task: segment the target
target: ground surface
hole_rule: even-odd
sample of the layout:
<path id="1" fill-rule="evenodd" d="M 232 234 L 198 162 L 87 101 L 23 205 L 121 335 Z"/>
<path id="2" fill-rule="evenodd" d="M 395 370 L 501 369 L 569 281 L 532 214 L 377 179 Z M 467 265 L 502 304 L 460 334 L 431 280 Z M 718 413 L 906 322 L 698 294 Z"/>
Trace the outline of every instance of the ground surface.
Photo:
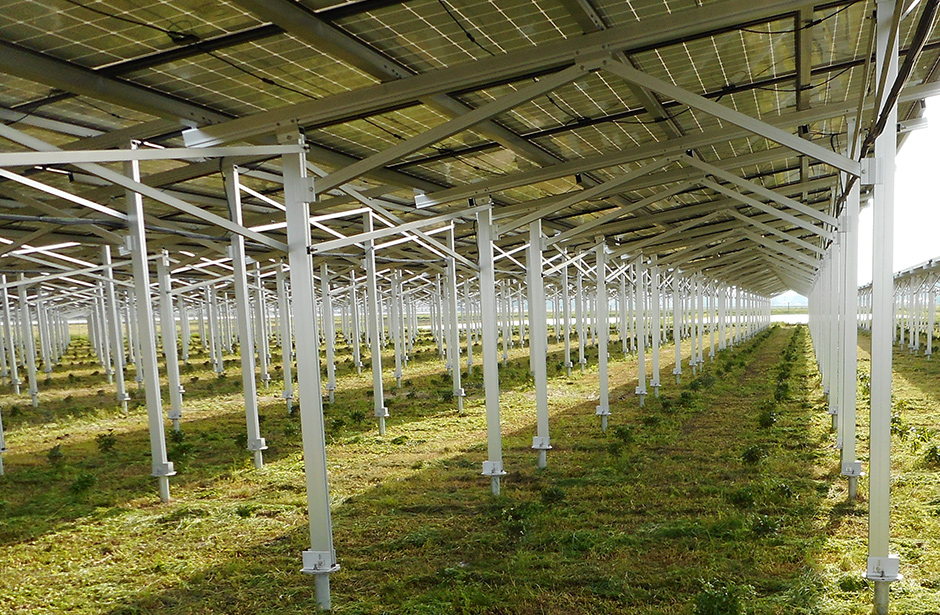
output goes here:
<path id="1" fill-rule="evenodd" d="M 336 546 L 342 570 L 331 577 L 336 614 L 734 613 L 789 613 L 858 614 L 870 611 L 870 588 L 859 578 L 866 559 L 866 484 L 858 503 L 848 506 L 806 328 L 776 326 L 743 346 L 720 354 L 696 380 L 686 371 L 681 388 L 673 385 L 671 361 L 663 361 L 663 397 L 636 404 L 636 357 L 623 358 L 618 342 L 611 343 L 611 422 L 604 435 L 593 412 L 597 401 L 595 349 L 586 373 L 567 378 L 556 354 L 549 359 L 553 446 L 546 471 L 537 471 L 530 446 L 534 428 L 534 398 L 524 349 L 514 349 L 509 366 L 501 369 L 506 476 L 502 497 L 493 499 L 478 472 L 485 455 L 480 363 L 467 381 L 467 411 L 459 416 L 433 342 L 421 340 L 399 391 L 388 376 L 389 434 L 380 438 L 371 417 L 370 370 L 357 374 L 346 351 L 339 355 L 339 390 L 326 415 Z M 5 393 L 0 397 L 7 433 L 6 476 L 0 478 L 0 613 L 152 614 L 309 613 L 315 611 L 312 580 L 299 573 L 301 551 L 308 546 L 299 418 L 287 416 L 277 379 L 262 393 L 262 430 L 269 443 L 264 470 L 255 471 L 244 448 L 244 416 L 235 361 L 219 380 L 199 354 L 182 374 L 187 391 L 182 436 L 170 440 L 170 457 L 177 465 L 172 504 L 160 505 L 150 476 L 145 414 L 139 392 L 126 415 L 114 403 L 112 389 L 87 354 L 87 340 L 79 339 L 42 393 L 39 410 Z M 894 613 L 940 613 L 940 488 L 937 426 L 940 422 L 940 363 L 897 352 L 893 550 L 900 552 L 905 579 L 892 589 Z M 867 454 L 867 356 L 863 352 L 860 382 L 860 458 Z"/>

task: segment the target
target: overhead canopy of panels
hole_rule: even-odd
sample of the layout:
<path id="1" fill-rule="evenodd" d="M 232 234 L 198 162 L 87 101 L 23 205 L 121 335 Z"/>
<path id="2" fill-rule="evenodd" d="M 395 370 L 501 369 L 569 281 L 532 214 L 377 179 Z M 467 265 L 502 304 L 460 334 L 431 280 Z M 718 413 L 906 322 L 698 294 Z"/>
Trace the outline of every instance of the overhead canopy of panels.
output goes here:
<path id="1" fill-rule="evenodd" d="M 873 2 L 694 0 L 490 0 L 360 0 L 339 4 L 309 0 L 164 1 L 144 4 L 119 0 L 24 0 L 6 3 L 0 17 L 0 118 L 0 222 L 4 272 L 33 275 L 91 266 L 99 261 L 100 243 L 114 244 L 126 222 L 110 202 L 132 186 L 113 183 L 131 139 L 138 142 L 148 241 L 171 250 L 184 279 L 226 274 L 230 230 L 245 234 L 247 253 L 259 261 L 279 255 L 287 243 L 276 133 L 290 126 L 304 129 L 315 193 L 314 258 L 361 259 L 360 217 L 326 215 L 367 207 L 378 216 L 378 230 L 405 225 L 412 239 L 381 256 L 419 265 L 447 253 L 441 240 L 425 233 L 454 223 L 459 267 L 476 263 L 472 206 L 492 203 L 499 250 L 525 244 L 530 220 L 539 219 L 556 246 L 590 250 L 600 239 L 625 254 L 641 251 L 716 280 L 768 296 L 791 288 L 807 293 L 832 235 L 846 183 L 863 172 L 851 144 L 850 123 L 864 141 L 881 115 L 872 102 L 881 90 L 891 88 L 874 69 Z M 904 81 L 898 84 L 901 134 L 923 111 L 922 99 L 936 91 L 940 37 L 932 31 L 934 3 L 916 2 L 900 14 L 898 37 Z M 245 219 L 238 229 L 230 221 L 221 169 L 230 162 L 239 166 Z"/>

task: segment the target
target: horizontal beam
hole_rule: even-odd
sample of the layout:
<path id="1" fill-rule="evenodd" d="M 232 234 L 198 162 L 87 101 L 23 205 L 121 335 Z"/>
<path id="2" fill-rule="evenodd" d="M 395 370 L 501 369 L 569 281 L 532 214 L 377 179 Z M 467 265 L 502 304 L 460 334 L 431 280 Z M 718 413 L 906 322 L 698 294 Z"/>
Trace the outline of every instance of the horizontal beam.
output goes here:
<path id="1" fill-rule="evenodd" d="M 179 160 L 230 157 L 228 158 L 248 157 L 257 158 L 272 157 L 290 154 L 304 153 L 304 148 L 294 145 L 275 145 L 273 146 L 256 146 L 201 148 L 197 149 L 189 148 L 78 150 L 72 150 L 21 152 L 12 152 L 0 153 L 0 167 L 120 162 L 156 160 Z"/>
<path id="2" fill-rule="evenodd" d="M 816 159 L 854 176 L 861 176 L 861 167 L 858 162 L 762 121 L 683 89 L 673 84 L 647 74 L 621 62 L 610 62 L 604 68 L 628 81 L 639 85 L 740 127 L 756 135 L 761 136 L 793 150 Z"/>

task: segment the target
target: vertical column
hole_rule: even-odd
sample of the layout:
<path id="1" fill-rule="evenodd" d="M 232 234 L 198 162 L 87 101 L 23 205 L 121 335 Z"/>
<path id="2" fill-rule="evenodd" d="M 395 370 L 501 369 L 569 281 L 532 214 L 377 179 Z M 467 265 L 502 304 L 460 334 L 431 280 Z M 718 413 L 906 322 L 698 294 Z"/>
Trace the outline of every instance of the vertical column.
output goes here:
<path id="1" fill-rule="evenodd" d="M 583 284 L 583 275 L 579 268 L 577 277 L 576 294 L 576 304 L 575 304 L 578 335 L 579 363 L 581 367 L 581 373 L 584 374 L 587 361 L 585 355 L 585 322 L 584 307 Z"/>
<path id="2" fill-rule="evenodd" d="M 639 402 L 640 408 L 644 406 L 647 393 L 645 357 L 646 349 L 646 292 L 645 269 L 644 257 L 641 253 L 634 261 L 634 266 L 635 285 L 637 335 L 638 385 L 635 390 L 635 394 L 639 396 Z"/>
<path id="3" fill-rule="evenodd" d="M 716 331 L 715 320 L 717 293 L 717 282 L 710 282 L 707 286 L 708 295 L 707 298 L 708 303 L 707 318 L 710 340 L 709 358 L 713 363 L 715 355 L 715 339 Z"/>
<path id="4" fill-rule="evenodd" d="M 621 346 L 621 350 L 625 358 L 629 350 L 629 325 L 627 293 L 626 273 L 624 270 L 620 276 L 619 303 L 619 321 L 620 327 L 619 331 Z"/>
<path id="5" fill-rule="evenodd" d="M 927 314 L 927 330 L 925 354 L 929 361 L 931 357 L 933 348 L 933 334 L 935 325 L 936 311 L 936 289 L 935 287 L 936 281 L 932 281 L 929 292 L 928 291 Z"/>
<path id="6" fill-rule="evenodd" d="M 336 336 L 334 328 L 335 324 L 331 291 L 331 283 L 329 269 L 325 262 L 320 265 L 321 281 L 321 293 L 325 318 L 323 325 L 326 341 L 327 376 L 328 380 L 327 387 L 330 403 L 334 403 L 336 386 L 335 371 L 335 342 Z M 284 329 L 282 335 L 286 335 L 289 343 L 289 337 L 290 333 L 288 329 Z"/>
<path id="7" fill-rule="evenodd" d="M 875 158 L 882 170 L 882 183 L 874 186 L 873 221 L 874 234 L 873 249 L 871 364 L 871 395 L 869 485 L 869 554 L 866 576 L 875 582 L 874 611 L 877 615 L 887 615 L 888 609 L 889 583 L 899 577 L 899 557 L 889 552 L 890 496 L 890 434 L 892 363 L 893 251 L 896 139 L 897 107 L 888 108 L 887 129 L 875 141 Z M 877 32 L 876 37 L 876 75 L 884 75 L 886 93 L 897 78 L 898 56 L 898 40 L 892 31 L 895 11 L 899 10 L 894 0 L 877 0 L 876 5 Z M 876 108 L 883 107 L 883 101 L 876 101 Z"/>
<path id="8" fill-rule="evenodd" d="M 21 382 L 19 378 L 16 351 L 16 346 L 13 335 L 14 328 L 10 306 L 8 292 L 6 274 L 0 277 L 0 284 L 2 284 L 2 296 L 4 316 L 4 333 L 9 360 L 10 379 L 16 396 L 20 395 Z"/>
<path id="9" fill-rule="evenodd" d="M 180 378 L 176 340 L 176 327 L 173 311 L 173 304 L 171 294 L 170 265 L 168 253 L 164 250 L 162 256 L 157 262 L 159 303 L 162 345 L 165 358 L 171 407 L 168 416 L 172 421 L 174 431 L 179 431 L 182 412 L 182 395 L 184 391 Z"/>
<path id="10" fill-rule="evenodd" d="M 18 287 L 19 300 L 20 306 L 21 336 L 24 348 L 24 355 L 26 360 L 29 388 L 28 390 L 32 400 L 33 407 L 38 407 L 38 392 L 36 366 L 35 343 L 32 327 L 32 322 L 26 292 L 25 276 L 21 273 L 18 278 L 21 283 Z"/>
<path id="11" fill-rule="evenodd" d="M 386 429 L 386 419 L 389 415 L 388 410 L 384 405 L 384 388 L 382 378 L 381 336 L 379 332 L 382 327 L 381 315 L 379 308 L 375 261 L 375 249 L 374 240 L 364 241 L 365 253 L 365 262 L 367 277 L 368 326 L 370 342 L 374 397 L 374 414 L 378 420 L 379 434 L 384 436 Z M 364 215 L 364 232 L 369 233 L 373 231 L 373 222 L 371 210 Z"/>
<path id="12" fill-rule="evenodd" d="M 324 610 L 331 610 L 329 574 L 339 569 L 333 544 L 318 348 L 313 264 L 308 249 L 310 245 L 309 204 L 315 197 L 312 185 L 306 181 L 305 159 L 301 153 L 282 156 L 287 228 L 288 250 L 295 334 L 297 339 L 297 364 L 305 475 L 306 479 L 309 527 L 311 548 L 303 552 L 303 572 L 314 575 L 317 605 Z M 304 144 L 303 136 L 296 133 L 280 133 L 279 139 L 282 144 Z"/>
<path id="13" fill-rule="evenodd" d="M 675 356 L 673 373 L 675 376 L 677 386 L 681 383 L 682 366 L 681 365 L 681 311 L 680 280 L 678 268 L 673 270 L 672 287 L 673 327 L 673 339 Z"/>
<path id="14" fill-rule="evenodd" d="M 209 342 L 214 368 L 217 374 L 221 374 L 224 370 L 224 358 L 223 360 L 219 328 L 220 322 L 217 296 L 217 292 L 214 286 L 210 285 L 207 289 L 208 296 L 207 300 L 208 308 L 207 314 Z M 252 346 L 246 344 L 247 338 L 240 338 L 240 348 L 242 353 L 249 352 L 253 352 Z"/>
<path id="15" fill-rule="evenodd" d="M 254 262 L 255 285 L 254 290 L 255 300 L 254 304 L 255 318 L 255 343 L 257 351 L 260 370 L 261 379 L 265 387 L 269 384 L 270 378 L 268 367 L 268 353 L 267 344 L 264 287 L 260 267 L 260 263 Z M 249 345 L 248 349 L 250 352 L 251 348 Z"/>
<path id="16" fill-rule="evenodd" d="M 857 495 L 858 479 L 861 474 L 861 462 L 856 459 L 857 349 L 857 315 L 858 223 L 860 192 L 859 184 L 855 183 L 845 203 L 840 228 L 844 253 L 843 262 L 843 276 L 842 313 L 844 321 L 842 345 L 842 399 L 841 418 L 842 448 L 841 452 L 842 474 L 848 478 L 848 500 L 853 501 Z M 855 134 L 850 126 L 849 135 Z"/>
<path id="17" fill-rule="evenodd" d="M 191 330 L 187 302 L 181 293 L 177 299 L 177 309 L 179 314 L 181 330 L 181 358 L 185 364 L 188 364 L 189 355 L 191 340 Z"/>
<path id="18" fill-rule="evenodd" d="M 564 264 L 562 268 L 562 289 L 563 311 L 564 333 L 564 360 L 568 378 L 570 378 L 572 365 L 571 356 L 570 331 L 570 295 L 568 271 L 568 260 L 567 251 L 565 250 L 562 255 Z"/>
<path id="19" fill-rule="evenodd" d="M 395 360 L 395 374 L 397 388 L 400 389 L 402 385 L 402 372 L 403 332 L 401 328 L 400 316 L 401 308 L 401 282 L 400 271 L 393 269 L 391 290 L 392 296 L 390 304 L 391 332 L 393 341 Z"/>
<path id="20" fill-rule="evenodd" d="M 151 450 L 152 475 L 158 478 L 161 501 L 166 502 L 170 499 L 169 477 L 175 474 L 173 464 L 167 460 L 167 456 L 162 411 L 162 406 L 153 315 L 151 301 L 149 268 L 144 223 L 144 214 L 141 194 L 131 191 L 126 191 L 129 238 L 137 311 L 137 335 L 141 350 L 142 375 L 146 399 Z M 139 166 L 136 160 L 125 164 L 126 173 L 134 182 L 140 182 Z"/>
<path id="21" fill-rule="evenodd" d="M 10 367 L 8 363 L 8 345 L 5 333 L 0 333 L 0 372 L 0 378 L 12 384 L 12 381 Z M 2 300 L 6 302 L 6 288 L 5 275 L 2 284 Z M 7 326 L 8 322 L 5 318 L 4 321 L 4 328 Z"/>
<path id="22" fill-rule="evenodd" d="M 37 327 L 39 335 L 40 349 L 45 379 L 47 383 L 51 378 L 51 374 L 53 370 L 51 349 L 49 344 L 48 321 L 46 317 L 46 311 L 45 300 L 43 296 L 43 288 L 37 286 L 36 307 L 36 313 Z M 110 363 L 105 359 L 106 372 L 110 380 L 111 374 Z M 107 344 L 105 343 L 105 350 L 107 354 Z M 99 293 L 98 300 L 100 306 L 100 295 Z M 100 286 L 97 290 L 100 292 Z"/>
<path id="23" fill-rule="evenodd" d="M 283 385 L 282 396 L 286 403 L 288 414 L 292 414 L 293 390 L 293 379 L 292 375 L 293 353 L 292 326 L 285 268 L 285 263 L 281 260 L 276 267 L 276 290 L 278 298 L 278 304 L 282 359 Z M 335 336 L 332 332 L 332 304 L 329 294 L 329 285 L 328 280 L 324 286 L 324 310 L 328 319 L 327 340 L 328 369 L 332 378 L 333 375 L 333 355 Z M 333 396 L 332 389 L 330 389 L 330 398 L 332 404 Z M 321 282 L 323 278 L 321 269 Z"/>
<path id="24" fill-rule="evenodd" d="M 607 266 L 606 243 L 603 236 L 595 237 L 596 244 L 596 287 L 595 330 L 598 335 L 599 403 L 596 409 L 596 414 L 601 417 L 602 431 L 606 432 L 608 420 L 610 414 L 609 399 L 608 354 L 609 320 L 609 306 L 606 281 L 607 273 Z"/>
<path id="25" fill-rule="evenodd" d="M 208 350 L 208 342 L 206 332 L 206 305 L 204 301 L 199 301 L 198 320 L 198 331 L 200 338 L 200 345 L 201 343 L 203 354 Z"/>
<path id="26" fill-rule="evenodd" d="M 510 307 L 511 303 L 509 295 L 508 284 L 503 280 L 500 285 L 500 295 L 502 299 L 502 313 L 503 317 L 502 322 L 502 363 L 504 367 L 508 364 L 508 350 L 512 342 L 510 315 Z"/>
<path id="27" fill-rule="evenodd" d="M 551 449 L 550 443 L 546 360 L 547 350 L 547 324 L 543 277 L 541 220 L 535 220 L 529 224 L 529 243 L 527 259 L 527 281 L 530 327 L 530 352 L 532 369 L 534 376 L 536 403 L 537 435 L 533 437 L 532 448 L 538 452 L 537 468 L 547 467 L 547 451 Z"/>
<path id="28" fill-rule="evenodd" d="M 490 208 L 477 212 L 477 231 L 481 292 L 481 308 L 484 384 L 487 425 L 487 439 L 488 459 L 484 461 L 482 474 L 491 478 L 491 490 L 494 496 L 498 496 L 500 492 L 500 477 L 506 474 L 503 468 L 501 438 L 499 395 L 499 377 L 497 361 L 497 313 L 495 289 L 496 285 L 493 248 L 492 212 Z"/>
<path id="29" fill-rule="evenodd" d="M 247 449 L 252 452 L 255 468 L 259 469 L 263 468 L 263 452 L 267 447 L 260 433 L 254 355 L 254 342 L 249 313 L 249 301 L 250 291 L 247 278 L 247 261 L 245 250 L 244 237 L 232 232 L 230 249 L 232 260 L 241 366 L 246 418 L 247 440 Z M 226 196 L 230 219 L 239 226 L 243 224 L 238 168 L 227 164 L 223 169 Z M 259 342 L 259 356 L 263 356 L 264 350 Z M 260 293 L 256 297 L 256 301 L 261 302 Z"/>
<path id="30" fill-rule="evenodd" d="M 473 326 L 473 305 L 472 300 L 470 279 L 468 276 L 464 281 L 464 295 L 465 317 L 465 333 L 467 345 L 467 359 L 468 377 L 472 375 L 473 365 L 473 336 L 472 332 Z"/>
<path id="31" fill-rule="evenodd" d="M 357 285 L 355 271 L 354 269 L 350 271 L 350 299 L 351 313 L 353 358 L 358 373 L 361 374 L 363 365 L 361 359 L 361 339 L 360 320 L 358 310 Z"/>
<path id="32" fill-rule="evenodd" d="M 432 318 L 432 328 L 437 346 L 440 359 L 445 360 L 443 325 L 442 303 L 441 296 L 441 278 L 440 274 L 435 274 L 435 287 L 433 296 L 431 302 L 434 315 Z"/>
<path id="33" fill-rule="evenodd" d="M 651 270 L 650 268 L 651 282 L 652 322 L 652 364 L 653 370 L 651 382 L 655 397 L 659 397 L 660 379 L 660 348 L 662 327 L 660 309 L 660 269 L 657 261 L 657 257 L 653 256 L 651 260 Z"/>
<path id="34" fill-rule="evenodd" d="M 446 272 L 447 284 L 448 315 L 449 319 L 447 346 L 448 364 L 451 370 L 453 386 L 453 394 L 457 400 L 458 414 L 463 412 L 464 398 L 464 391 L 461 385 L 460 356 L 458 306 L 456 272 L 456 259 L 448 255 Z M 447 242 L 451 251 L 455 249 L 454 238 L 454 231 L 452 227 L 447 233 Z"/>

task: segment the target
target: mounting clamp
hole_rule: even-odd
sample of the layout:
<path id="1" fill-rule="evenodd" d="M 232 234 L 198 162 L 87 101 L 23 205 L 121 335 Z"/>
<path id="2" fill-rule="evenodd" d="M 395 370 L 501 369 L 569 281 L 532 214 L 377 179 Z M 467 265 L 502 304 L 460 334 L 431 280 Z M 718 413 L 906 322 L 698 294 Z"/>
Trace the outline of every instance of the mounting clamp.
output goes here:
<path id="1" fill-rule="evenodd" d="M 548 436 L 544 437 L 534 436 L 533 439 L 532 449 L 541 450 L 551 450 L 552 448 L 549 441 L 550 440 Z"/>
<path id="2" fill-rule="evenodd" d="M 864 576 L 868 579 L 874 581 L 896 581 L 902 578 L 899 572 L 899 558 L 897 554 L 890 554 L 886 557 L 869 557 L 868 559 L 866 572 Z"/>
<path id="3" fill-rule="evenodd" d="M 506 475 L 506 473 L 503 469 L 503 461 L 484 461 L 482 468 L 482 476 L 497 477 Z"/>
<path id="4" fill-rule="evenodd" d="M 340 568 L 339 564 L 335 563 L 335 552 L 304 550 L 302 553 L 302 559 L 303 565 L 302 572 L 306 574 L 329 574 L 338 571 Z"/>

